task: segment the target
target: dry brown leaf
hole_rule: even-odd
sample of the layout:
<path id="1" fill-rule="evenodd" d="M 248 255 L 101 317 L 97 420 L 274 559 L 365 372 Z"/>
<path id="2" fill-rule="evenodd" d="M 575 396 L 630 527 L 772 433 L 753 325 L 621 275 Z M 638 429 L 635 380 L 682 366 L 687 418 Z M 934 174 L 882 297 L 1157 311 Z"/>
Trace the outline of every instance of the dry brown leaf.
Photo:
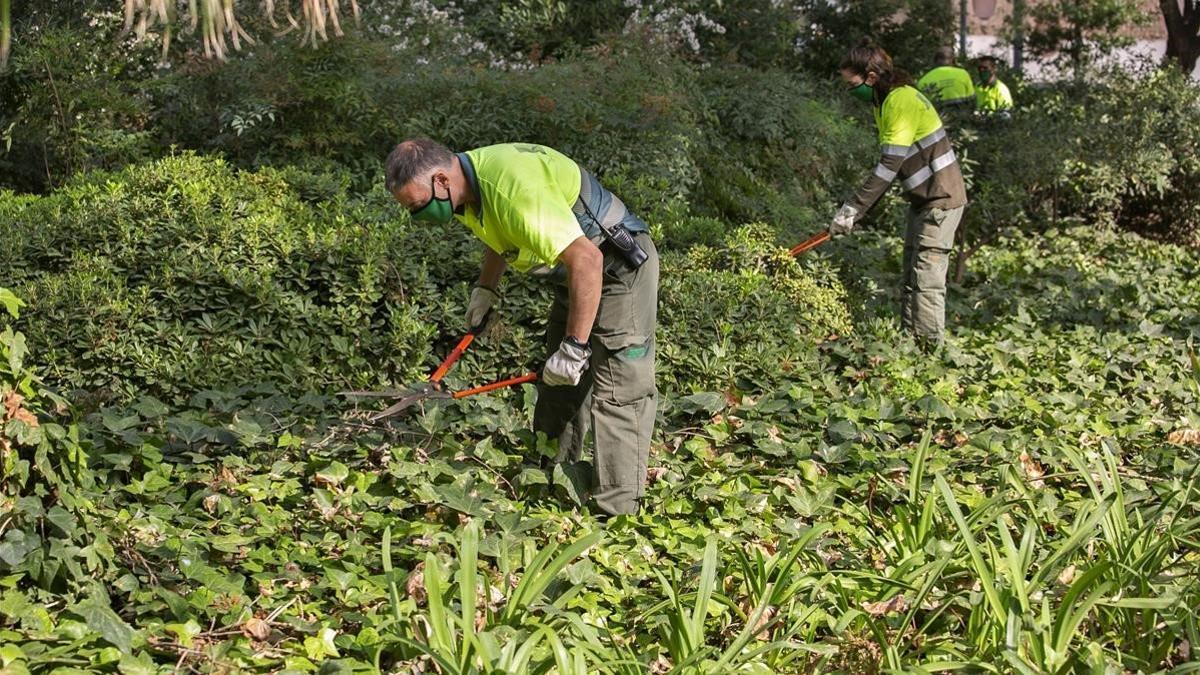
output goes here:
<path id="1" fill-rule="evenodd" d="M 844 556 L 840 551 L 833 550 L 831 551 L 818 551 L 818 554 L 827 566 L 842 560 Z"/>
<path id="2" fill-rule="evenodd" d="M 664 467 L 649 467 L 647 470 L 647 484 L 654 484 L 663 479 L 668 474 L 668 469 Z"/>
<path id="3" fill-rule="evenodd" d="M 271 632 L 270 626 L 267 622 L 260 618 L 252 616 L 242 624 L 241 629 L 243 634 L 255 640 L 262 641 L 267 640 Z"/>
<path id="4" fill-rule="evenodd" d="M 1179 429 L 1168 434 L 1168 442 L 1173 444 L 1186 445 L 1200 445 L 1200 429 Z"/>
<path id="5" fill-rule="evenodd" d="M 418 605 L 425 603 L 427 596 L 424 587 L 423 573 L 424 563 L 418 563 L 408 578 L 406 585 L 406 591 L 409 597 L 413 599 Z"/>
<path id="6" fill-rule="evenodd" d="M 756 639 L 761 640 L 767 640 L 771 639 L 771 633 L 769 629 L 771 622 L 778 613 L 778 609 L 773 606 L 767 606 L 762 612 L 758 620 L 751 629 Z M 752 618 L 756 608 L 749 603 L 749 600 L 743 600 L 741 609 L 748 618 Z"/>
<path id="7" fill-rule="evenodd" d="M 1038 462 L 1031 457 L 1028 453 L 1023 451 L 1019 457 L 1022 469 L 1027 479 L 1029 479 L 1032 486 L 1036 488 L 1040 488 L 1044 487 L 1044 482 L 1042 479 L 1045 474 L 1044 470 Z"/>
<path id="8" fill-rule="evenodd" d="M 1069 586 L 1074 580 L 1076 576 L 1077 568 L 1075 565 L 1070 565 L 1059 574 L 1057 578 L 1059 582 L 1065 586 Z"/>
<path id="9" fill-rule="evenodd" d="M 39 426 L 37 418 L 29 411 L 23 407 L 24 397 L 15 391 L 10 391 L 5 397 L 4 401 L 5 415 L 5 420 L 15 420 L 20 421 L 31 427 L 35 427 Z"/>
<path id="10" fill-rule="evenodd" d="M 24 398 L 23 396 L 15 391 L 10 391 L 5 394 L 3 403 L 5 411 L 5 420 L 10 419 L 15 415 L 15 411 L 21 408 Z"/>
<path id="11" fill-rule="evenodd" d="M 219 502 L 220 496 L 217 494 L 210 494 L 203 499 L 203 506 L 205 510 L 211 514 L 215 512 Z"/>
<path id="12" fill-rule="evenodd" d="M 660 655 L 650 666 L 650 673 L 653 675 L 663 675 L 673 670 L 673 665 L 668 657 L 664 655 Z"/>
<path id="13" fill-rule="evenodd" d="M 874 617 L 881 617 L 890 614 L 900 613 L 907 610 L 909 605 L 907 598 L 903 595 L 897 595 L 889 600 L 876 602 L 862 602 L 862 609 L 868 614 Z"/>

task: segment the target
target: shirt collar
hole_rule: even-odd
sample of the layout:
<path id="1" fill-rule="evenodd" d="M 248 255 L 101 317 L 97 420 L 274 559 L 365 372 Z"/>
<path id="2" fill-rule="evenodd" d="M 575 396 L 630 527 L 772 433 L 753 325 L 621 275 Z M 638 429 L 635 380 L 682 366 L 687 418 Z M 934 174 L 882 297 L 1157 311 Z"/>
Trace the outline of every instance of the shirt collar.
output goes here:
<path id="1" fill-rule="evenodd" d="M 464 151 L 456 154 L 459 160 L 466 179 L 473 193 L 479 201 L 479 213 L 483 214 L 483 196 L 474 166 L 469 156 Z"/>

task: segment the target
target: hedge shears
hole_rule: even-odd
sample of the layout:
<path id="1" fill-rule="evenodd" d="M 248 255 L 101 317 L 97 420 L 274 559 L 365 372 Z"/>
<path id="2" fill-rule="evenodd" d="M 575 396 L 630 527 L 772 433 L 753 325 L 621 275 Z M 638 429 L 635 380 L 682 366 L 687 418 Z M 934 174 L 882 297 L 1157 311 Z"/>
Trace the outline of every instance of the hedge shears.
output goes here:
<path id="1" fill-rule="evenodd" d="M 810 238 L 790 249 L 790 255 L 795 257 L 804 253 L 828 241 L 832 237 L 827 230 L 822 232 Z"/>
<path id="2" fill-rule="evenodd" d="M 444 377 L 472 343 L 487 324 L 486 318 L 471 329 L 458 343 L 441 363 L 427 381 L 409 390 L 363 391 L 340 391 L 340 395 L 351 397 L 400 398 L 397 402 L 370 417 L 369 421 L 376 421 L 393 416 L 421 402 L 431 399 L 451 399 L 455 400 L 523 384 L 537 381 L 539 375 L 533 372 L 520 376 L 501 380 L 477 387 L 458 391 L 447 391 L 443 382 Z"/>

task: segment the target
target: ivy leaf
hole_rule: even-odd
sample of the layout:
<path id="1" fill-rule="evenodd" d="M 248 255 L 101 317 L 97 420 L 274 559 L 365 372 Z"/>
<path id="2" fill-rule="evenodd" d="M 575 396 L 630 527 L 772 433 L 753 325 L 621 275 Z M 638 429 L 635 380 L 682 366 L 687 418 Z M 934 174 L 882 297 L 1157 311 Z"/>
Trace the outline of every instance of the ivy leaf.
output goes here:
<path id="1" fill-rule="evenodd" d="M 3 334 L 0 334 L 0 342 L 9 347 L 9 367 L 11 372 L 16 373 L 20 372 L 22 368 L 25 355 L 28 353 L 25 337 L 22 333 L 15 333 L 10 329 L 6 329 Z"/>
<path id="2" fill-rule="evenodd" d="M 337 461 L 335 461 L 330 464 L 316 473 L 316 481 L 318 484 L 333 485 L 338 485 L 345 481 L 349 475 L 349 470 L 347 466 Z"/>
<path id="3" fill-rule="evenodd" d="M 725 395 L 719 392 L 703 392 L 686 396 L 678 400 L 678 407 L 689 413 L 694 413 L 702 411 L 712 414 L 721 410 L 726 406 L 727 402 Z"/>
<path id="4" fill-rule="evenodd" d="M 118 665 L 118 671 L 124 675 L 153 675 L 158 672 L 152 658 L 147 653 L 141 653 L 136 656 L 128 655 L 123 655 Z"/>
<path id="5" fill-rule="evenodd" d="M 4 539 L 0 543 L 0 560 L 11 567 L 17 567 L 30 552 L 38 548 L 41 543 L 39 536 L 17 529 L 12 529 L 6 533 Z"/>
<path id="6" fill-rule="evenodd" d="M 6 288 L 0 288 L 0 304 L 3 304 L 9 313 L 15 318 L 19 318 L 19 308 L 25 304 L 22 300 Z"/>
<path id="7" fill-rule="evenodd" d="M 70 610 L 84 620 L 89 628 L 99 634 L 102 638 L 125 654 L 131 654 L 133 640 L 136 635 L 136 631 L 112 610 L 107 604 L 100 601 L 94 596 L 72 606 Z"/>
<path id="8" fill-rule="evenodd" d="M 952 408 L 939 398 L 933 395 L 927 395 L 916 401 L 916 408 L 923 413 L 929 418 L 934 419 L 955 419 L 955 414 Z"/>
<path id="9" fill-rule="evenodd" d="M 553 480 L 554 484 L 562 489 L 576 505 L 582 505 L 587 499 L 590 485 L 591 473 L 588 463 L 583 461 L 570 464 L 558 464 L 554 466 Z"/>

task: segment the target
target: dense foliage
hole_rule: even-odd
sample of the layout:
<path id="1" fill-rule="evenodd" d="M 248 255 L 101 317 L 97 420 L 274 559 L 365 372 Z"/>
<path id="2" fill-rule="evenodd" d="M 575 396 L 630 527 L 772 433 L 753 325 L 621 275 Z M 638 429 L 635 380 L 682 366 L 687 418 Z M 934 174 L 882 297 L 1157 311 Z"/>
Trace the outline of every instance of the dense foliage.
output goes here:
<path id="1" fill-rule="evenodd" d="M 1147 671 L 1182 661 L 1197 592 L 1189 580 L 1194 559 L 1196 406 L 1200 385 L 1181 338 L 1197 332 L 1197 259 L 1190 252 L 1079 228 L 1052 231 L 1042 244 L 1014 238 L 979 254 L 975 282 L 957 290 L 951 310 L 958 337 L 938 363 L 898 336 L 886 293 L 863 308 L 859 331 L 814 349 L 758 339 L 739 347 L 738 331 L 795 327 L 782 308 L 804 309 L 786 294 L 736 316 L 713 300 L 731 338 L 723 343 L 669 317 L 659 340 L 681 352 L 665 359 L 662 430 L 654 450 L 649 510 L 601 529 L 570 506 L 577 489 L 567 471 L 542 472 L 531 459 L 550 450 L 526 432 L 532 390 L 431 408 L 386 428 L 366 426 L 352 409 L 339 419 L 332 399 L 283 395 L 270 385 L 201 392 L 179 407 L 147 395 L 89 415 L 80 440 L 101 493 L 84 490 L 100 518 L 74 566 L 48 575 L 24 533 L 69 520 L 26 498 L 5 536 L 10 585 L 0 596 L 6 663 L 36 669 L 50 663 L 148 670 L 152 662 L 304 669 L 323 662 L 406 670 L 434 665 L 447 672 L 565 670 L 711 672 L 744 663 L 760 672 L 857 671 L 919 663 L 1007 663 L 1033 672 L 1107 663 Z M 781 266 L 747 229 L 720 251 L 693 250 L 688 260 L 715 266 L 697 286 L 755 283 L 746 273 Z M 865 234 L 830 251 L 867 274 L 862 289 L 891 287 L 898 239 Z M 511 346 L 533 338 L 519 321 L 468 357 L 462 378 L 494 369 Z M 721 294 L 689 289 L 663 305 L 704 306 Z M 677 267 L 670 291 L 693 282 Z M 42 609 L 51 597 L 67 597 L 65 609 Z M 730 372 L 709 368 L 726 358 Z"/>
<path id="2" fill-rule="evenodd" d="M 1200 424 L 1200 286 L 1197 88 L 1165 71 L 1039 89 L 1016 82 L 1019 107 L 1011 120 L 954 120 L 972 198 L 962 238 L 972 263 L 949 293 L 949 344 L 930 355 L 899 331 L 895 304 L 901 254 L 896 197 L 888 197 L 866 230 L 793 260 L 782 247 L 816 231 L 875 158 L 868 112 L 840 96 L 829 70 L 852 33 L 875 32 L 914 71 L 948 35 L 945 1 L 863 2 L 363 0 L 364 29 L 317 49 L 268 38 L 224 66 L 186 56 L 186 38 L 163 67 L 156 44 L 120 37 L 119 16 L 88 0 L 39 11 L 21 7 L 20 42 L 0 96 L 0 200 L 0 673 L 201 671 L 451 673 L 769 673 L 963 670 L 969 672 L 1190 672 L 1196 638 Z M 552 466 L 553 443 L 528 431 L 536 392 L 530 387 L 426 406 L 385 424 L 366 420 L 374 405 L 335 395 L 340 389 L 400 387 L 422 378 L 454 344 L 481 248 L 462 228 L 414 225 L 380 187 L 379 160 L 399 137 L 425 133 L 461 148 L 516 139 L 549 143 L 581 161 L 650 222 L 663 257 L 658 341 L 660 405 L 644 513 L 600 522 L 582 504 L 579 466 Z M 549 289 L 529 279 L 508 278 L 498 320 L 447 378 L 454 388 L 538 367 Z"/>

